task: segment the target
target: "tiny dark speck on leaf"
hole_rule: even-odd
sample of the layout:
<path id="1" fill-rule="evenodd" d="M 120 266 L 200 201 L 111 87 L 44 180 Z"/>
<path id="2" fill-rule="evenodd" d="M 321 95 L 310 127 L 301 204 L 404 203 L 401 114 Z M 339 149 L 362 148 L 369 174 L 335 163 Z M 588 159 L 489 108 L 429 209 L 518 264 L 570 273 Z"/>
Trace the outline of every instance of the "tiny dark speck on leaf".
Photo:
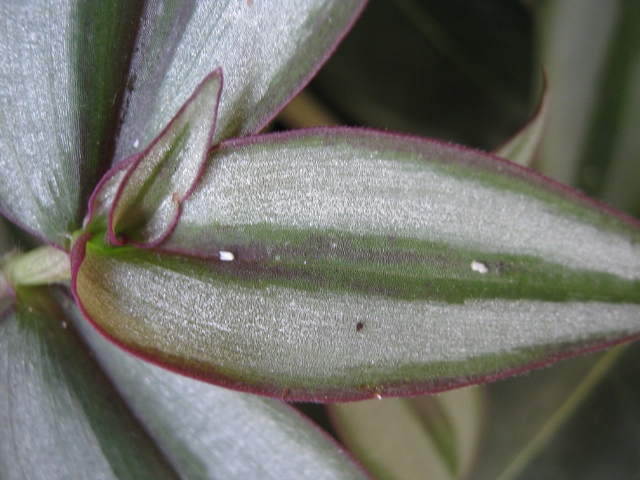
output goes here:
<path id="1" fill-rule="evenodd" d="M 282 393 L 281 396 L 281 397 L 284 401 L 290 394 L 290 390 L 287 388 L 285 388 Z"/>
<path id="2" fill-rule="evenodd" d="M 364 325 L 363 322 L 358 322 L 356 325 L 356 331 L 359 332 L 363 329 Z"/>

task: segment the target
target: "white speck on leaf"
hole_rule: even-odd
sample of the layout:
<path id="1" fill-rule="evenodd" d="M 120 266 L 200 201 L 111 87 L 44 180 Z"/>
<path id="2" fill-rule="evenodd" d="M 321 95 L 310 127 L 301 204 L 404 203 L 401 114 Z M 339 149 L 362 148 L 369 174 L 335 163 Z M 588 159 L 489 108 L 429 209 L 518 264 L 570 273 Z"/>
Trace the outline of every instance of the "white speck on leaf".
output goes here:
<path id="1" fill-rule="evenodd" d="M 138 148 L 139 144 L 139 139 L 136 139 L 133 144 L 133 148 Z"/>
<path id="2" fill-rule="evenodd" d="M 486 274 L 488 272 L 488 268 L 484 263 L 473 260 L 471 263 L 471 269 L 476 272 L 478 272 L 482 274 Z"/>
<path id="3" fill-rule="evenodd" d="M 221 261 L 233 261 L 235 258 L 234 254 L 232 252 L 226 251 L 219 251 L 219 256 Z"/>

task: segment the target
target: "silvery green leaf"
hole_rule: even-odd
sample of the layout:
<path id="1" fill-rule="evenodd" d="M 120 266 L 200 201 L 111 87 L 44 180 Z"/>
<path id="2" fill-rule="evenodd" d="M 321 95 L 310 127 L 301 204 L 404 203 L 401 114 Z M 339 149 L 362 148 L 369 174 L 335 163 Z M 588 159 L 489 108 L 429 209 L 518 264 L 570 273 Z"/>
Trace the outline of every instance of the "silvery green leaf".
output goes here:
<path id="1" fill-rule="evenodd" d="M 159 450 L 129 410 L 71 327 L 70 321 L 46 290 L 41 289 L 23 289 L 19 294 L 27 298 L 28 304 L 19 301 L 10 315 L 0 321 L 0 429 L 2 436 L 0 443 L 0 471 L 3 478 L 32 480 L 41 479 L 97 478 L 101 479 L 138 478 L 178 478 Z"/>
<path id="2" fill-rule="evenodd" d="M 363 472 L 338 445 L 314 427 L 296 411 L 282 402 L 232 391 L 187 378 L 144 362 L 124 352 L 103 338 L 74 310 L 75 322 L 129 405 L 144 424 L 183 478 L 227 479 L 231 478 L 314 479 L 352 479 L 367 478 Z"/>
<path id="3" fill-rule="evenodd" d="M 59 245 L 68 245 L 67 234 L 80 227 L 87 201 L 99 178 L 109 165 L 115 147 L 114 138 L 130 55 L 136 35 L 141 2 L 133 1 L 100 2 L 52 1 L 1 2 L 0 12 L 0 115 L 0 210 L 30 232 Z"/>
<path id="4" fill-rule="evenodd" d="M 125 100 L 126 109 L 115 160 L 121 160 L 138 151 L 138 147 L 149 144 L 175 114 L 205 75 L 220 66 L 225 74 L 225 90 L 222 97 L 214 143 L 226 138 L 254 133 L 265 125 L 277 112 L 311 77 L 336 46 L 364 6 L 363 0 L 316 0 L 301 2 L 292 0 L 262 1 L 247 0 L 210 2 L 173 0 L 148 2 L 142 17 Z"/>
<path id="5" fill-rule="evenodd" d="M 86 316 L 105 334 L 124 347 L 171 369 L 227 386 L 294 399 L 333 400 L 429 392 L 492 379 L 539 366 L 569 355 L 622 341 L 640 334 L 640 232 L 635 222 L 530 171 L 479 152 L 419 139 L 358 130 L 327 129 L 250 138 L 222 144 L 211 156 L 198 186 L 183 206 L 182 215 L 171 236 L 153 251 L 106 246 L 100 235 L 79 237 L 72 251 L 74 292 Z"/>

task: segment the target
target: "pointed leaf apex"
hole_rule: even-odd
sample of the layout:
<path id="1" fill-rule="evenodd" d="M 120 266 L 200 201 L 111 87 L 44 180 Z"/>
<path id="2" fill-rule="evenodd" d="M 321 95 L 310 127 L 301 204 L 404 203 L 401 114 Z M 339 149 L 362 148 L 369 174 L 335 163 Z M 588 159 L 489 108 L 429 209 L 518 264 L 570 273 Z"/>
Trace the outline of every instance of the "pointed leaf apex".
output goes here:
<path id="1" fill-rule="evenodd" d="M 167 237 L 175 225 L 180 214 L 181 204 L 191 193 L 196 186 L 209 152 L 216 123 L 217 111 L 223 82 L 222 69 L 218 68 L 207 76 L 156 139 L 132 162 L 120 184 L 111 208 L 108 221 L 108 237 L 111 242 L 120 245 L 128 242 L 144 247 L 155 246 Z"/>

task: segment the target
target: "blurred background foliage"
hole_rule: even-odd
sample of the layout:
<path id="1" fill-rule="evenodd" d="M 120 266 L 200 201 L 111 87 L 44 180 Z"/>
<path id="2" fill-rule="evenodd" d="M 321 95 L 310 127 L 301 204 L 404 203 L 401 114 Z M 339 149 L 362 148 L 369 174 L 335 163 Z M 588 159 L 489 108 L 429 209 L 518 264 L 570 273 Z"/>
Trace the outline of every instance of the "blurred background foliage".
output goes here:
<path id="1" fill-rule="evenodd" d="M 372 0 L 360 20 L 313 82 L 278 117 L 273 127 L 285 129 L 324 125 L 363 126 L 432 137 L 495 152 L 534 116 L 547 82 L 549 105 L 536 119 L 543 123 L 543 135 L 533 162 L 534 168 L 636 217 L 640 216 L 640 4 L 634 0 Z M 519 377 L 433 396 L 320 406 L 299 406 L 349 446 L 376 478 L 569 479 L 640 478 L 640 348 L 635 343 L 605 352 L 573 359 Z"/>

